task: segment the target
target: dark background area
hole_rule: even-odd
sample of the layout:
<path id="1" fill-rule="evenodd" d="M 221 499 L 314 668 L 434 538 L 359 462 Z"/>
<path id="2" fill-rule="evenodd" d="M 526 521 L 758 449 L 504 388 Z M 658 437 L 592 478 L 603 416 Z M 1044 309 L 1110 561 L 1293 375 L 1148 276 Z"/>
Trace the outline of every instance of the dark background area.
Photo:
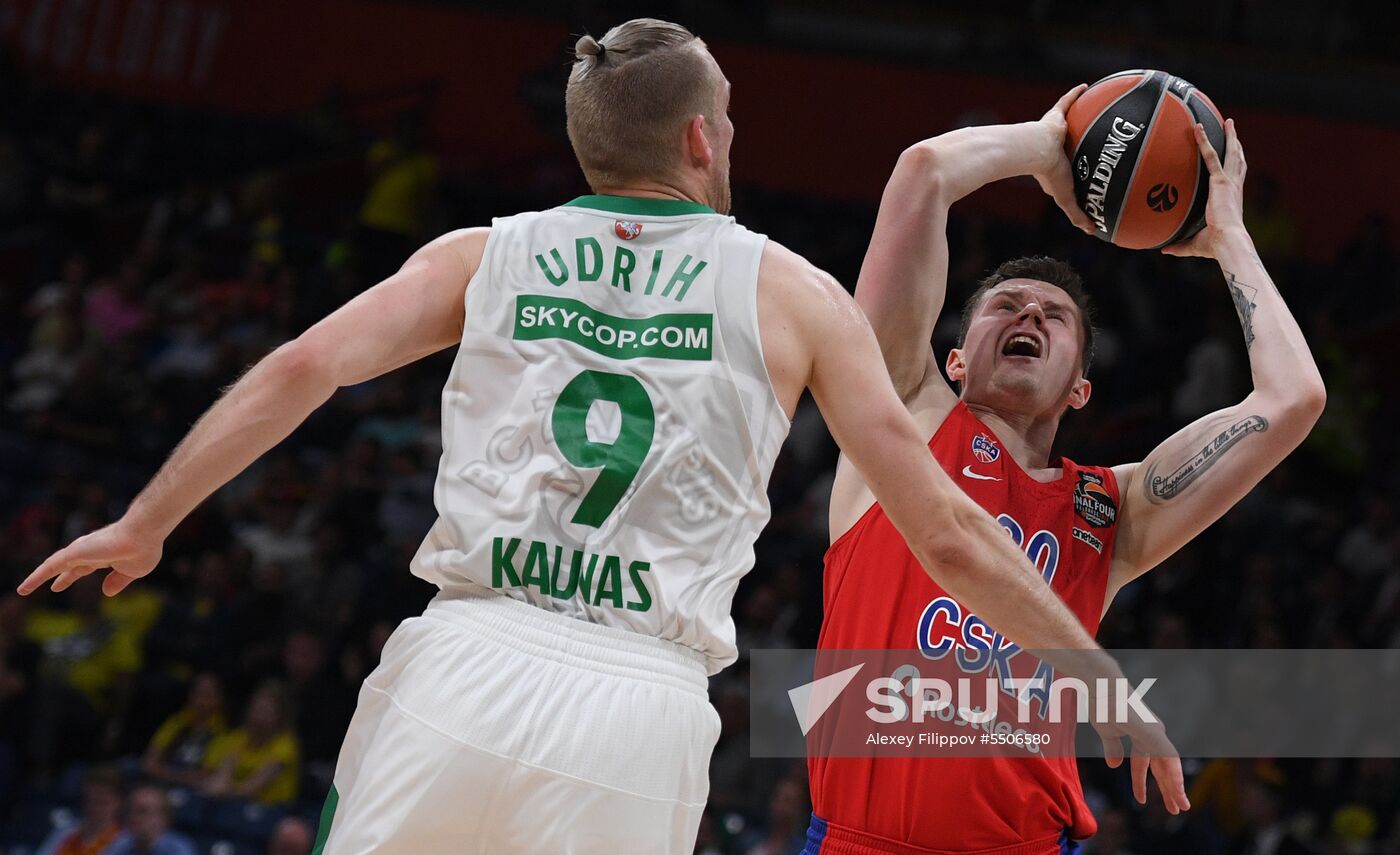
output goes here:
<path id="1" fill-rule="evenodd" d="M 116 517 L 198 415 L 247 365 L 385 275 L 427 238 L 498 215 L 552 206 L 586 191 L 563 136 L 563 90 L 573 38 L 643 13 L 682 21 L 708 40 L 734 86 L 736 216 L 854 285 L 883 182 L 903 146 L 963 124 L 1034 119 L 1068 86 L 1128 67 L 1162 67 L 1191 79 L 1237 120 L 1250 156 L 1247 222 L 1267 265 L 1304 329 L 1329 387 L 1328 409 L 1307 443 L 1215 527 L 1118 597 L 1099 634 L 1105 647 L 1394 647 L 1400 640 L 1400 538 L 1393 527 L 1397 477 L 1393 346 L 1400 324 L 1395 232 L 1400 183 L 1389 166 L 1400 147 L 1400 6 L 1366 2 L 1074 3 L 756 2 L 430 3 L 228 0 L 30 0 L 0 5 L 0 591 L 12 587 L 57 546 Z M 171 793 L 172 821 L 206 853 L 304 852 L 358 688 L 389 632 L 432 594 L 405 566 L 433 518 L 431 488 L 440 442 L 436 408 L 449 357 L 440 355 L 337 395 L 288 440 L 198 510 L 169 540 L 160 571 L 118 599 L 102 599 L 92 579 L 62 595 L 0 596 L 0 844 L 29 853 L 66 821 L 127 817 L 102 798 L 155 775 Z M 1088 464 L 1137 460 L 1174 429 L 1248 391 L 1247 357 L 1226 289 L 1214 264 L 1118 250 L 1075 233 L 1028 178 L 979 192 L 953 210 L 949 307 L 1002 259 L 1035 252 L 1073 261 L 1097 298 L 1102 329 L 1091 405 L 1065 418 L 1056 451 Z M 1132 802 L 1125 777 L 1086 760 L 1083 778 L 1102 828 L 1092 853 L 1400 853 L 1400 769 L 1394 761 L 1189 761 L 1194 809 L 1183 819 Z M 804 405 L 771 481 L 773 519 L 734 606 L 741 648 L 814 645 L 821 618 L 821 566 L 834 447 L 814 409 Z M 725 729 L 712 764 L 712 800 L 698 852 L 795 853 L 807 815 L 804 765 L 749 758 L 744 659 L 711 684 Z M 218 760 L 262 739 L 295 763 L 290 785 L 246 801 L 219 791 Z M 950 313 L 935 337 L 944 350 L 957 331 Z"/>

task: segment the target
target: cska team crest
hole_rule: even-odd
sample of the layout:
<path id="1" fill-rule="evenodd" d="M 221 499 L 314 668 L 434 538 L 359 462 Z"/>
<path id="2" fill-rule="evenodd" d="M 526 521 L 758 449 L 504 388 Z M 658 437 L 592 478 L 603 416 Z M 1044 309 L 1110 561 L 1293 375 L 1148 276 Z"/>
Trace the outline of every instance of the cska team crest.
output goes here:
<path id="1" fill-rule="evenodd" d="M 986 434 L 979 434 L 972 439 L 971 450 L 975 458 L 982 463 L 987 464 L 994 462 L 999 458 L 1001 451 L 995 440 Z"/>

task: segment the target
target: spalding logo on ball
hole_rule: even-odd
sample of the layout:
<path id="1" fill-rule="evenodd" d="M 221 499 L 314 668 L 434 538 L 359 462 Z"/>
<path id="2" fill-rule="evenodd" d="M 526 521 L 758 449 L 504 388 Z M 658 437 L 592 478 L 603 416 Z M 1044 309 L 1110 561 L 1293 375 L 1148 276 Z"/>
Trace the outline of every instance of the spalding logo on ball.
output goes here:
<path id="1" fill-rule="evenodd" d="M 1120 72 L 1097 81 L 1074 102 L 1067 114 L 1066 152 L 1074 166 L 1075 195 L 1081 208 L 1093 221 L 1099 238 L 1129 249 L 1154 249 L 1189 238 L 1204 226 L 1209 175 L 1194 138 L 1193 125 L 1202 123 L 1208 140 L 1223 161 L 1225 142 L 1223 119 L 1211 101 L 1187 81 L 1160 71 L 1139 69 Z"/>

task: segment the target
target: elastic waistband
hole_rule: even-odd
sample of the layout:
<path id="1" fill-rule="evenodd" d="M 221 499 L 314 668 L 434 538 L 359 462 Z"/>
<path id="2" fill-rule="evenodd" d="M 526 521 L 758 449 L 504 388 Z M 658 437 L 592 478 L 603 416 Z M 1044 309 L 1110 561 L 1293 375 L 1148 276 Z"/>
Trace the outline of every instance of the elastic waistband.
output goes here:
<path id="1" fill-rule="evenodd" d="M 834 824 L 812 813 L 807 835 L 807 842 L 800 855 L 1072 855 L 1081 851 L 1077 843 L 1069 838 L 1067 831 L 1044 839 L 989 849 L 965 850 L 930 849 L 890 839 Z"/>
<path id="2" fill-rule="evenodd" d="M 679 644 L 619 628 L 602 625 L 551 612 L 495 592 L 466 588 L 440 591 L 424 612 L 424 617 L 444 620 L 521 652 L 584 669 L 678 688 L 707 698 L 708 683 L 705 657 L 699 652 Z"/>

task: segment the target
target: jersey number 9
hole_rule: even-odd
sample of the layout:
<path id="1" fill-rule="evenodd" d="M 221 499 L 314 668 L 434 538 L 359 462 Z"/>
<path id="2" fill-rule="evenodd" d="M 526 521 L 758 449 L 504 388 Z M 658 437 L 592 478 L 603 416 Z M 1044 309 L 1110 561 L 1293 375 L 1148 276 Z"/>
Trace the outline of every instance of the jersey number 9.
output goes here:
<path id="1" fill-rule="evenodd" d="M 571 521 L 576 524 L 599 527 L 619 503 L 634 480 L 649 451 L 654 436 L 655 420 L 653 405 L 643 385 L 633 376 L 588 370 L 575 377 L 561 392 L 552 415 L 552 428 L 555 442 L 566 460 L 578 468 L 602 468 L 593 485 L 584 496 Z M 588 436 L 586 423 L 591 406 L 599 400 L 616 402 L 621 412 L 621 424 L 617 437 L 610 443 L 593 441 Z"/>

